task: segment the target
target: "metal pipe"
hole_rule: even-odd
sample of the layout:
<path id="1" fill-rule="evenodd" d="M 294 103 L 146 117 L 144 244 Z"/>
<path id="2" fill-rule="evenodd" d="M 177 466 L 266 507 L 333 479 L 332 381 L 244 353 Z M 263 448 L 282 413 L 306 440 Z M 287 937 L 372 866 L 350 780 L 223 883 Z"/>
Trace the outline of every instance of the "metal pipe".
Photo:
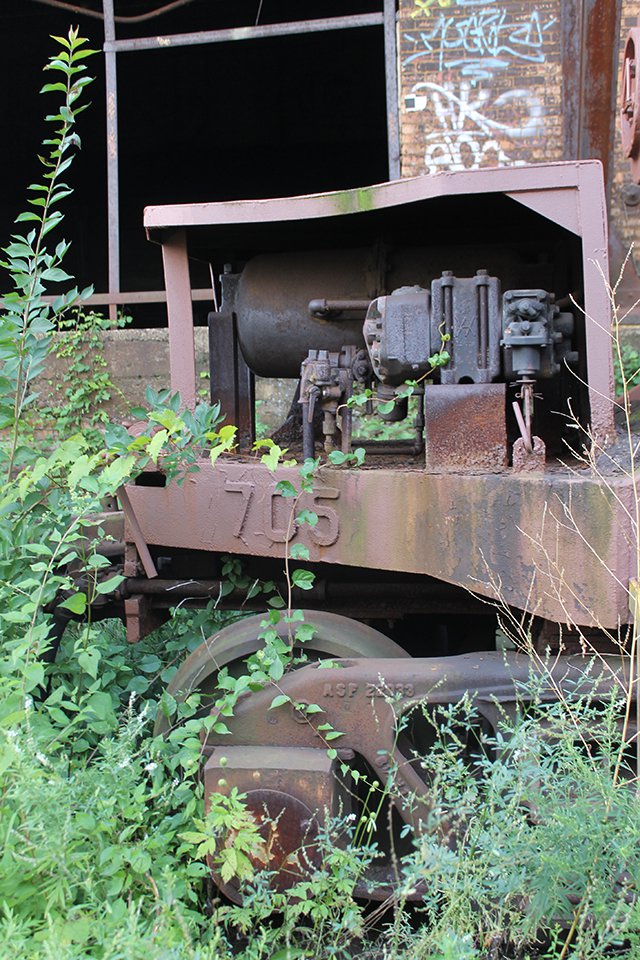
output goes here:
<path id="1" fill-rule="evenodd" d="M 114 293 L 101 293 L 93 294 L 83 301 L 83 305 L 96 306 L 102 306 L 115 304 L 120 305 L 136 304 L 167 303 L 167 294 L 165 290 L 159 291 L 121 291 Z M 212 288 L 199 288 L 191 291 L 191 297 L 192 301 L 213 302 Z M 59 296 L 47 295 L 42 297 L 42 302 L 53 303 Z"/>
<path id="2" fill-rule="evenodd" d="M 396 0 L 384 0 L 384 9 L 383 13 L 384 23 L 385 76 L 387 117 L 388 157 L 389 179 L 395 180 L 400 178 L 400 155 L 398 81 L 397 48 L 396 15 Z"/>
<path id="3" fill-rule="evenodd" d="M 112 541 L 106 540 L 95 544 L 95 552 L 102 556 L 114 558 L 123 556 L 125 551 L 125 541 Z"/>
<path id="4" fill-rule="evenodd" d="M 106 98 L 107 160 L 108 247 L 108 285 L 110 294 L 117 294 L 120 288 L 119 213 L 118 139 L 117 80 L 116 54 L 112 46 L 115 40 L 114 0 L 103 0 L 104 28 L 104 35 Z M 109 317 L 113 321 L 117 318 L 116 303 L 109 303 Z"/>
<path id="5" fill-rule="evenodd" d="M 393 455 L 416 456 L 422 453 L 423 449 L 423 444 L 413 439 L 393 441 L 360 441 L 357 436 L 352 440 L 353 445 L 362 446 L 367 454 L 376 455 Z"/>
<path id="6" fill-rule="evenodd" d="M 144 22 L 166 13 L 172 12 L 174 10 L 193 2 L 193 0 L 171 0 L 173 1 L 142 14 L 127 16 L 115 16 L 115 22 L 129 24 Z M 67 2 L 64 0 L 34 0 L 42 4 L 92 18 L 104 20 L 104 14 L 80 4 Z"/>
<path id="7" fill-rule="evenodd" d="M 312 316 L 327 319 L 339 319 L 339 315 L 345 312 L 351 312 L 366 313 L 370 305 L 371 300 L 343 300 L 314 299 L 309 302 L 309 314 Z"/>
<path id="8" fill-rule="evenodd" d="M 383 15 L 379 13 L 296 21 L 259 26 L 252 26 L 160 36 L 134 38 L 123 40 L 110 39 L 105 45 L 104 50 L 110 52 L 161 49 L 173 47 L 246 40 L 263 39 L 280 36 L 383 25 Z M 111 0 L 104 0 L 105 8 Z"/>
<path id="9" fill-rule="evenodd" d="M 305 600 L 310 599 L 324 600 L 358 598 L 376 598 L 382 601 L 401 598 L 429 599 L 450 597 L 460 592 L 460 588 L 437 581 L 413 585 L 409 584 L 388 582 L 351 582 L 347 581 L 331 582 L 318 580 L 310 591 L 305 591 Z M 187 597 L 198 599 L 211 599 L 220 595 L 227 581 L 218 579 L 204 580 L 184 580 L 180 581 L 165 579 L 128 578 L 119 589 L 124 596 L 143 595 L 161 595 L 178 600 Z M 242 603 L 246 596 L 244 590 L 235 590 L 223 597 L 226 603 L 230 598 Z M 286 590 L 286 585 L 283 581 L 279 586 L 281 591 Z M 258 598 L 261 606 L 264 606 L 264 598 Z"/>

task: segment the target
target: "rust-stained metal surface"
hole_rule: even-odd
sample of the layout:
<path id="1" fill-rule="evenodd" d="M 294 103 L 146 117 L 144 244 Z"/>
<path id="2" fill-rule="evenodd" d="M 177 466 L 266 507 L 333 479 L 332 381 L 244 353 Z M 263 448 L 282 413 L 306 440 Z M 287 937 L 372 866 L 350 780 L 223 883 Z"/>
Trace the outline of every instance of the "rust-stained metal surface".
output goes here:
<path id="1" fill-rule="evenodd" d="M 251 442 L 252 376 L 273 373 L 299 376 L 300 429 L 292 427 L 283 457 L 319 457 L 304 492 L 298 467 L 268 468 L 245 446 L 184 476 L 182 485 L 162 483 L 160 461 L 155 482 L 126 487 L 124 602 L 138 636 L 153 613 L 166 613 L 171 590 L 180 603 L 223 596 L 226 555 L 243 560 L 246 584 L 269 580 L 302 615 L 314 636 L 301 646 L 290 618 L 280 618 L 274 634 L 311 658 L 342 657 L 338 664 L 310 664 L 282 674 L 275 685 L 241 697 L 228 721 L 231 737 L 202 732 L 207 804 L 216 793 L 242 792 L 267 844 L 263 865 L 272 871 L 275 889 L 285 890 L 317 869 L 318 836 L 331 815 L 360 817 L 364 799 L 342 777 L 346 764 L 390 785 L 390 804 L 379 819 L 399 831 L 399 818 L 420 831 L 432 813 L 429 783 L 419 761 L 430 750 L 429 721 L 468 694 L 481 726 L 456 748 L 462 763 L 476 763 L 484 739 L 515 706 L 534 666 L 531 657 L 499 651 L 499 609 L 521 627 L 531 652 L 551 636 L 558 656 L 535 675 L 542 701 L 582 690 L 584 662 L 561 656 L 564 626 L 614 630 L 630 620 L 628 584 L 635 570 L 634 489 L 629 473 L 608 462 L 606 481 L 588 469 L 583 447 L 592 441 L 615 452 L 604 186 L 598 162 L 454 172 L 330 195 L 146 209 L 148 235 L 163 245 L 169 308 L 172 385 L 191 407 L 196 399 L 188 257 L 222 264 L 222 302 L 210 319 L 213 384 Z M 259 651 L 264 620 L 259 616 L 224 629 L 191 653 L 168 687 L 176 702 L 198 690 L 201 715 L 214 710 L 219 669 L 238 672 L 244 658 Z M 411 391 L 413 441 L 371 445 L 360 468 L 353 467 L 350 397 L 381 419 L 404 420 Z M 393 879 L 394 838 L 387 852 L 359 893 L 384 900 Z M 598 657 L 601 693 L 623 683 L 621 659 Z M 297 546 L 317 578 L 308 592 L 294 586 Z M 162 576 L 143 578 L 133 545 L 160 571 Z M 223 880 L 213 861 L 214 880 L 229 897 L 239 900 L 239 887 Z M 346 601 L 366 625 L 338 615 Z M 326 730 L 339 731 L 339 743 L 327 754 Z M 439 826 L 444 842 L 456 841 L 452 825 Z M 272 708 L 275 690 L 287 700 Z"/>
<path id="2" fill-rule="evenodd" d="M 507 439 L 505 419 L 505 384 L 439 384 L 425 387 L 425 400 L 426 464 L 430 471 L 455 472 L 462 470 L 503 470 L 507 463 Z"/>
<path id="3" fill-rule="evenodd" d="M 227 422 L 237 427 L 239 438 L 252 437 L 255 429 L 255 388 L 254 377 L 244 358 L 238 342 L 236 317 L 231 311 L 223 313 L 215 312 L 209 313 L 209 357 L 210 389 L 212 401 L 219 402 Z"/>
<path id="4" fill-rule="evenodd" d="M 109 39 L 103 47 L 108 52 L 127 52 L 204 44 L 223 43 L 317 32 L 378 26 L 383 25 L 383 16 L 380 12 L 301 20 L 271 24 L 233 27 L 228 29 L 208 30 L 161 36 L 156 35 L 116 40 Z"/>
<path id="5" fill-rule="evenodd" d="M 507 470 L 500 474 L 475 473 L 432 474 L 419 469 L 320 470 L 313 494 L 302 494 L 295 510 L 312 509 L 319 517 L 316 527 L 290 525 L 291 500 L 275 491 L 279 479 L 297 483 L 297 470 L 285 467 L 273 474 L 257 461 L 219 460 L 215 468 L 203 461 L 200 472 L 188 476 L 183 484 L 157 488 L 130 486 L 128 491 L 147 544 L 269 558 L 284 558 L 287 547 L 299 542 L 308 547 L 311 561 L 427 575 L 509 603 L 553 620 L 612 626 L 628 618 L 626 586 L 633 558 L 629 515 L 632 502 L 632 483 L 623 476 L 610 476 L 607 489 L 587 472 L 573 475 L 558 468 L 541 476 Z M 617 571 L 617 583 L 605 574 L 607 569 Z"/>
<path id="6" fill-rule="evenodd" d="M 539 437 L 533 436 L 529 450 L 523 437 L 518 437 L 513 446 L 513 468 L 514 472 L 540 472 L 544 471 L 546 460 L 546 451 L 544 442 Z"/>
<path id="7" fill-rule="evenodd" d="M 126 527 L 130 539 L 135 545 L 137 553 L 147 578 L 151 579 L 157 577 L 157 571 L 143 534 L 140 528 L 134 509 L 131 504 L 126 486 L 120 488 L 118 494 L 123 509 L 123 513 L 126 521 Z"/>
<path id="8" fill-rule="evenodd" d="M 193 407 L 197 393 L 196 386 L 195 347 L 189 265 L 186 235 L 183 229 L 170 232 L 163 243 L 162 249 L 167 291 L 167 310 L 172 389 L 179 391 L 185 405 Z"/>
<path id="9" fill-rule="evenodd" d="M 216 675 L 220 669 L 243 661 L 260 647 L 259 637 L 263 615 L 247 618 L 228 626 L 201 644 L 187 657 L 169 683 L 168 692 L 180 702 L 196 689 L 203 693 L 215 690 Z M 400 646 L 378 631 L 353 619 L 322 611 L 304 610 L 304 622 L 314 628 L 313 638 L 304 644 L 305 653 L 314 658 L 405 658 L 409 656 Z M 281 639 L 288 640 L 292 626 L 281 619 L 273 628 Z M 160 734 L 170 729 L 166 717 L 160 712 L 156 720 L 155 733 Z"/>
<path id="10" fill-rule="evenodd" d="M 597 159 L 603 164 L 606 193 L 610 193 L 612 176 L 611 151 L 614 129 L 613 105 L 615 105 L 618 55 L 617 40 L 619 33 L 621 3 L 613 0 L 562 0 L 561 9 L 562 13 L 563 53 L 562 61 L 563 83 L 565 157 L 573 159 Z"/>
<path id="11" fill-rule="evenodd" d="M 314 722 L 300 722 L 300 712 L 295 704 L 316 703 L 323 708 L 322 722 L 344 733 L 340 746 L 366 758 L 373 768 L 386 773 L 395 757 L 398 766 L 397 777 L 407 785 L 398 792 L 405 795 L 424 793 L 424 780 L 406 760 L 397 742 L 396 720 L 418 703 L 427 703 L 431 706 L 456 704 L 469 692 L 478 711 L 497 727 L 502 707 L 507 713 L 521 700 L 523 688 L 536 676 L 540 684 L 539 694 L 541 702 L 557 700 L 560 691 L 571 689 L 573 695 L 593 690 L 597 682 L 598 694 L 604 698 L 611 689 L 626 694 L 629 671 L 623 657 L 607 656 L 590 673 L 582 657 L 558 657 L 553 663 L 535 666 L 527 655 L 501 652 L 487 652 L 444 658 L 374 659 L 336 661 L 336 668 L 318 669 L 318 664 L 311 664 L 286 674 L 279 682 L 282 691 L 291 701 L 272 711 L 273 689 L 268 688 L 241 698 L 232 717 L 226 720 L 236 745 L 255 746 L 324 748 Z M 204 736 L 205 747 L 224 746 L 226 736 L 209 733 Z"/>
<path id="12" fill-rule="evenodd" d="M 138 544 L 142 561 L 170 560 L 176 551 L 196 553 L 186 577 L 218 583 L 215 557 L 225 554 L 272 563 L 260 568 L 271 579 L 281 579 L 280 563 L 294 543 L 306 546 L 311 563 L 323 564 L 312 606 L 320 606 L 324 595 L 341 612 L 345 604 L 332 589 L 332 566 L 363 571 L 353 579 L 366 585 L 369 573 L 423 577 L 427 591 L 410 609 L 423 609 L 432 583 L 498 601 L 551 621 L 611 627 L 628 620 L 626 585 L 632 568 L 631 483 L 623 473 L 613 473 L 604 486 L 584 468 L 571 469 L 554 459 L 567 448 L 566 420 L 555 411 L 581 409 L 579 422 L 602 442 L 614 436 L 609 303 L 603 278 L 607 269 L 607 238 L 602 177 L 599 164 L 591 161 L 447 173 L 356 190 L 296 198 L 147 208 L 146 231 L 162 243 L 168 290 L 172 385 L 191 406 L 196 394 L 188 257 L 195 251 L 247 250 L 248 267 L 223 269 L 223 301 L 212 323 L 224 317 L 230 336 L 212 336 L 213 366 L 243 428 L 251 434 L 251 391 L 240 379 L 284 362 L 296 369 L 302 348 L 321 353 L 323 330 L 335 323 L 330 336 L 351 338 L 355 316 L 318 316 L 314 305 L 331 299 L 362 303 L 382 290 L 395 325 L 386 331 L 385 369 L 397 364 L 400 380 L 416 364 L 421 376 L 428 351 L 436 349 L 447 310 L 430 315 L 429 283 L 455 282 L 474 293 L 479 283 L 492 284 L 485 310 L 475 309 L 473 296 L 452 327 L 452 341 L 442 340 L 457 360 L 427 383 L 415 428 L 418 440 L 426 439 L 426 463 L 397 447 L 392 455 L 379 448 L 360 470 L 320 467 L 311 493 L 302 494 L 295 506 L 275 488 L 281 479 L 298 485 L 297 470 L 268 471 L 255 456 L 228 456 L 187 476 L 183 485 L 129 486 L 127 541 Z M 431 211 L 443 218 L 482 197 L 491 203 L 475 207 L 483 237 L 484 219 L 525 214 L 539 252 L 552 236 L 558 260 L 546 274 L 538 262 L 523 273 L 498 220 L 492 243 L 482 247 L 482 269 L 477 248 L 459 249 L 453 216 L 444 253 L 428 242 Z M 511 383 L 536 397 L 536 408 L 523 429 Z M 508 307 L 545 304 L 533 323 L 523 311 L 516 333 Z M 132 589 L 129 594 L 166 609 L 166 590 Z M 335 418 L 353 387 L 352 381 L 329 393 Z M 307 508 L 319 517 L 316 526 L 297 526 L 290 512 Z M 561 284 L 582 284 L 584 312 L 573 309 L 574 291 Z M 426 354 L 409 349 L 415 336 L 426 336 Z M 318 453 L 311 429 L 306 429 L 306 452 Z M 140 577 L 134 559 L 124 563 L 128 578 Z M 255 337 L 242 364 L 243 338 Z M 373 362 L 362 376 L 380 379 Z M 394 595 L 396 616 L 407 593 Z M 347 278 L 333 289 L 329 281 L 339 273 Z M 537 436 L 532 451 L 526 441 L 532 428 Z M 286 309 L 292 298 L 298 305 L 290 316 Z M 569 243 L 573 260 L 563 261 Z M 351 441 L 342 433 L 344 454 Z M 566 372 L 576 362 L 578 377 Z"/>

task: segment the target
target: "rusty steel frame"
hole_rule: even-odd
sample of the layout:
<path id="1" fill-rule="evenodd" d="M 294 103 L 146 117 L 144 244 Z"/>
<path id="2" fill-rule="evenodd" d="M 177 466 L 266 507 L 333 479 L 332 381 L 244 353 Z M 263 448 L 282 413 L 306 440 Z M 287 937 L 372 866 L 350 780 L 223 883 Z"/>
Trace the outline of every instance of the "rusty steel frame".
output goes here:
<path id="1" fill-rule="evenodd" d="M 128 305 L 146 303 L 167 303 L 167 294 L 165 290 L 156 291 L 120 291 L 113 293 L 106 293 L 94 294 L 82 302 L 93 306 Z M 211 288 L 197 288 L 191 290 L 191 301 L 210 302 L 214 299 Z M 58 298 L 52 295 L 47 295 L 42 297 L 43 302 L 52 303 Z"/>
<path id="2" fill-rule="evenodd" d="M 606 196 L 608 203 L 611 188 L 612 168 L 611 146 L 614 136 L 616 89 L 618 66 L 618 39 L 620 30 L 621 0 L 562 0 L 563 85 L 565 159 L 599 159 L 603 166 Z"/>
<path id="3" fill-rule="evenodd" d="M 396 0 L 384 0 L 384 13 L 385 86 L 386 90 L 388 157 L 389 180 L 400 179 L 400 145 L 399 112 L 397 48 L 397 23 Z"/>
<path id="4" fill-rule="evenodd" d="M 114 0 L 103 0 L 105 44 L 106 127 L 107 141 L 107 209 L 108 231 L 108 285 L 110 294 L 117 294 L 120 290 L 120 247 L 119 202 L 118 147 L 117 64 L 115 51 L 106 51 L 106 44 L 115 38 Z M 117 303 L 109 303 L 109 315 L 111 322 L 117 318 Z"/>
<path id="5" fill-rule="evenodd" d="M 377 26 L 383 26 L 385 61 L 385 76 L 389 179 L 397 179 L 400 174 L 399 108 L 398 96 L 396 0 L 383 0 L 383 12 L 317 19 L 161 36 L 153 36 L 120 40 L 116 39 L 116 26 L 113 0 L 103 0 L 106 101 L 107 154 L 108 272 L 108 294 L 94 295 L 86 302 L 90 305 L 109 305 L 110 318 L 115 319 L 117 306 L 129 303 L 161 302 L 155 292 L 150 292 L 147 300 L 145 291 L 121 293 L 118 143 L 117 53 L 170 48 L 171 47 L 262 39 L 280 36 Z M 197 299 L 214 299 L 210 292 L 209 296 L 199 295 Z"/>
<path id="6" fill-rule="evenodd" d="M 130 497 L 146 542 L 151 546 L 282 559 L 294 537 L 308 548 L 311 561 L 426 576 L 531 611 L 531 573 L 539 578 L 534 613 L 551 621 L 613 626 L 626 616 L 628 601 L 625 585 L 632 570 L 625 514 L 631 493 L 625 477 L 611 477 L 608 494 L 589 474 L 557 470 L 540 475 L 512 472 L 496 460 L 497 472 L 460 469 L 455 472 L 382 469 L 365 471 L 323 470 L 306 506 L 321 518 L 315 530 L 297 529 L 286 522 L 286 502 L 273 490 L 280 479 L 296 480 L 295 471 L 280 470 L 275 476 L 258 463 L 229 459 L 215 466 L 203 461 L 199 474 L 181 487 L 130 486 Z M 271 223 L 328 220 L 340 231 L 340 218 L 446 197 L 503 194 L 580 237 L 585 301 L 585 349 L 592 429 L 602 438 L 614 436 L 609 301 L 603 277 L 607 276 L 607 236 L 601 166 L 596 160 L 457 172 L 384 184 L 361 191 L 345 191 L 294 198 L 150 207 L 144 212 L 148 236 L 162 244 L 166 270 L 171 351 L 171 386 L 186 402 L 195 403 L 194 328 L 188 283 L 189 261 L 187 237 L 191 228 L 208 227 L 220 241 L 228 228 Z M 607 568 L 616 571 L 618 583 L 611 588 L 593 561 L 593 555 L 604 558 Z M 564 571 L 571 571 L 570 583 L 563 581 Z M 538 561 L 526 560 L 538 550 Z"/>
<path id="7" fill-rule="evenodd" d="M 129 486 L 128 492 L 146 543 L 153 547 L 266 558 L 282 562 L 292 543 L 301 543 L 309 550 L 310 562 L 427 576 L 556 622 L 613 628 L 628 617 L 627 583 L 634 569 L 628 515 L 632 502 L 631 483 L 624 478 L 609 478 L 609 491 L 588 474 L 573 476 L 567 471 L 539 475 L 509 471 L 502 473 L 429 473 L 425 470 L 376 469 L 363 471 L 322 468 L 313 493 L 300 496 L 296 509 L 310 509 L 320 517 L 314 529 L 289 523 L 291 504 L 274 490 L 282 479 L 295 484 L 298 476 L 294 468 L 281 468 L 274 474 L 258 462 L 228 459 L 213 466 L 203 459 L 198 474 L 180 487 Z M 294 604 L 301 604 L 304 596 L 294 589 Z M 615 578 L 605 576 L 606 569 L 615 571 Z"/>
<path id="8" fill-rule="evenodd" d="M 612 146 L 615 142 L 615 134 L 618 66 L 619 55 L 618 42 L 621 20 L 621 0 L 563 0 L 561 7 L 562 44 L 564 53 L 562 64 L 564 96 L 564 158 L 569 159 L 599 159 L 603 166 L 606 198 L 609 209 L 613 177 L 613 163 Z M 617 300 L 622 315 L 640 299 L 640 279 L 630 264 L 624 270 L 621 281 L 617 286 Z M 617 280 L 628 258 L 628 249 L 615 225 L 610 223 L 609 248 L 612 282 Z"/>

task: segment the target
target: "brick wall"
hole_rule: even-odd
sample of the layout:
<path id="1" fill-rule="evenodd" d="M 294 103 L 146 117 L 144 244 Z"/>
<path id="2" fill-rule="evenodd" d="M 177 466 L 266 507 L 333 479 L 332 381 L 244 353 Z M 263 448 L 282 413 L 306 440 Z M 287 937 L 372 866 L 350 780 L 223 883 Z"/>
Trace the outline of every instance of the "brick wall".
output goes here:
<path id="1" fill-rule="evenodd" d="M 563 110 L 562 45 L 562 0 L 424 0 L 399 0 L 399 45 L 401 172 L 404 177 L 447 170 L 559 160 L 563 157 L 566 123 L 575 123 L 575 118 Z M 615 137 L 611 145 L 612 177 L 610 220 L 612 228 L 612 281 L 617 279 L 619 266 L 626 252 L 635 244 L 618 296 L 619 306 L 640 345 L 640 307 L 634 306 L 639 290 L 637 278 L 640 273 L 640 187 L 632 184 L 627 162 L 622 155 L 616 103 Z M 640 11 L 640 0 L 621 0 L 620 61 L 629 29 L 636 24 Z"/>
<path id="2" fill-rule="evenodd" d="M 454 170 L 500 164 L 508 165 L 561 159 L 563 146 L 560 0 L 501 0 L 500 5 L 471 3 L 463 0 L 399 0 L 399 44 L 402 176 L 411 176 L 445 169 Z"/>

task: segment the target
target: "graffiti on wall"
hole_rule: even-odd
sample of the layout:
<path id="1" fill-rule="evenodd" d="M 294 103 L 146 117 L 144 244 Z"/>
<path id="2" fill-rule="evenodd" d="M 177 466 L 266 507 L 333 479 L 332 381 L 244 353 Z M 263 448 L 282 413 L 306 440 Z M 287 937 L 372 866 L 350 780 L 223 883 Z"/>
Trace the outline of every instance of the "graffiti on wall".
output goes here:
<path id="1" fill-rule="evenodd" d="M 402 62 L 406 77 L 418 80 L 404 98 L 405 113 L 423 111 L 426 146 L 425 163 L 427 171 L 469 169 L 486 165 L 511 165 L 526 162 L 520 158 L 531 140 L 544 135 L 544 92 L 516 80 L 522 76 L 522 67 L 544 64 L 557 17 L 549 15 L 543 16 L 535 6 L 524 10 L 522 5 L 488 5 L 485 0 L 414 0 L 413 16 L 423 19 L 425 25 L 414 32 L 404 34 L 405 49 L 410 49 Z"/>
<path id="2" fill-rule="evenodd" d="M 437 59 L 438 71 L 458 68 L 462 75 L 480 79 L 489 78 L 498 70 L 506 69 L 514 60 L 542 64 L 545 58 L 543 46 L 545 37 L 557 21 L 554 16 L 543 20 L 535 8 L 527 17 L 514 19 L 505 7 L 483 6 L 479 9 L 467 10 L 469 3 L 459 0 L 454 14 L 441 14 L 434 18 L 434 23 L 414 36 L 407 34 L 407 39 L 413 41 L 419 49 L 404 60 L 406 64 L 422 58 Z M 417 3 L 428 0 L 413 0 Z"/>
<path id="3" fill-rule="evenodd" d="M 505 141 L 521 140 L 525 138 L 541 136 L 543 132 L 543 106 L 535 93 L 525 89 L 516 89 L 503 92 L 494 98 L 488 89 L 474 91 L 468 81 L 440 84 L 427 81 L 415 85 L 405 100 L 406 112 L 427 111 L 429 131 L 426 135 L 427 146 L 425 160 L 428 172 L 434 173 L 441 169 L 462 170 L 487 165 L 512 165 L 516 162 L 504 150 Z"/>

